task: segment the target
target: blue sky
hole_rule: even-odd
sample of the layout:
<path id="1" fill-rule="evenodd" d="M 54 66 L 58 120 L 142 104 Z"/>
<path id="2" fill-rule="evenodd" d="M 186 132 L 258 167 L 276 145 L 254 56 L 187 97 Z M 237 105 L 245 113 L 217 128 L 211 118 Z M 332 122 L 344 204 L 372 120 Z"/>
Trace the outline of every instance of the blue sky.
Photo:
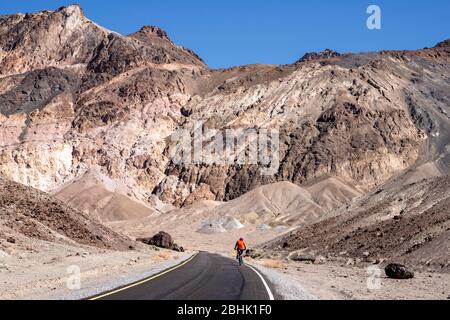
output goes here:
<path id="1" fill-rule="evenodd" d="M 129 0 L 125 1 L 103 0 L 34 0 L 0 0 L 0 14 L 23 12 L 33 12 L 45 9 L 55 9 L 61 6 L 76 3 L 82 6 L 87 17 L 101 25 L 123 34 L 129 34 L 139 29 L 143 24 L 156 25 L 165 29 L 176 43 L 191 48 L 203 58 L 209 66 L 216 68 L 255 63 L 266 63 L 281 64 L 294 62 L 306 52 L 330 48 L 340 52 L 353 52 L 389 49 L 412 49 L 430 46 L 450 37 L 450 0 L 430 0 L 426 1 L 410 0 L 323 0 L 319 1 L 287 0 L 228 0 L 224 1 L 206 0 Z M 366 10 L 370 4 L 380 5 L 382 12 L 382 30 L 369 30 L 366 26 L 367 15 Z"/>

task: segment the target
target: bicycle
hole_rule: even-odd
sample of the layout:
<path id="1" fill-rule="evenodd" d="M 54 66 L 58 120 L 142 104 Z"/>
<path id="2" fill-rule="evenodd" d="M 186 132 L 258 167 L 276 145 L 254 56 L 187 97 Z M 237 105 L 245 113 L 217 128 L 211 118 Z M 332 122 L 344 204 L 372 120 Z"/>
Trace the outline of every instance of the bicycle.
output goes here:
<path id="1" fill-rule="evenodd" d="M 244 252 L 246 251 L 242 250 L 238 250 L 237 261 L 238 259 L 239 266 L 243 266 L 244 264 L 244 259 L 243 261 Z"/>

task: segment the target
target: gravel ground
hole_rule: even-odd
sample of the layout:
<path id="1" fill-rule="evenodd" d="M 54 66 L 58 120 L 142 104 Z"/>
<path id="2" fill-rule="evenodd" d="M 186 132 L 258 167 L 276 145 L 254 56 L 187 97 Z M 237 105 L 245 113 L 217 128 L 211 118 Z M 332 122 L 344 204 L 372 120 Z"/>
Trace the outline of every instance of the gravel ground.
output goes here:
<path id="1" fill-rule="evenodd" d="M 327 263 L 323 265 L 289 262 L 284 265 L 283 273 L 285 273 L 296 282 L 300 282 L 307 290 L 322 300 L 446 300 L 450 293 L 450 275 L 442 273 L 416 272 L 414 279 L 402 280 L 388 279 L 385 275 L 383 270 L 381 270 L 379 280 L 379 286 L 375 285 L 377 282 L 374 272 L 369 272 L 367 268 L 355 266 L 347 266 L 343 264 L 333 263 Z M 368 284 L 375 286 L 369 288 Z M 369 266 L 372 268 L 376 266 Z"/>
<path id="2" fill-rule="evenodd" d="M 29 240 L 26 251 L 14 244 L 0 243 L 0 300 L 36 300 L 40 299 L 53 300 L 67 300 L 82 299 L 129 284 L 155 274 L 180 263 L 192 256 L 193 251 L 181 253 L 165 250 L 160 250 L 147 246 L 136 244 L 136 250 L 123 251 L 112 251 L 88 247 L 69 246 L 41 241 L 35 241 Z M 71 290 L 71 284 L 78 284 L 79 289 Z"/>
<path id="3" fill-rule="evenodd" d="M 443 300 L 448 299 L 450 292 L 450 275 L 444 273 L 416 272 L 414 279 L 402 280 L 388 279 L 381 267 L 378 277 L 374 271 L 376 266 L 370 265 L 365 268 L 361 266 L 348 266 L 343 263 L 331 262 L 320 265 L 299 262 L 254 260 L 250 262 L 257 267 L 271 283 L 282 299 L 289 300 L 315 299 L 324 300 Z M 266 266 L 260 264 L 267 264 L 271 264 Z"/>
<path id="4" fill-rule="evenodd" d="M 257 269 L 266 279 L 271 287 L 275 292 L 273 292 L 276 300 L 317 300 L 317 298 L 308 292 L 306 290 L 298 281 L 279 271 L 275 269 L 267 268 L 255 263 L 250 263 L 250 265 Z"/>

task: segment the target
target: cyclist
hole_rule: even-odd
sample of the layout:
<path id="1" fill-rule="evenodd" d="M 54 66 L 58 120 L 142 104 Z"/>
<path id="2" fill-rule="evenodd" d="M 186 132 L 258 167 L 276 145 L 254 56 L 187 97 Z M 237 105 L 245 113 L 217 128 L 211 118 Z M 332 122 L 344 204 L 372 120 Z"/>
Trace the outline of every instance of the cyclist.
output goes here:
<path id="1" fill-rule="evenodd" d="M 247 249 L 247 247 L 243 238 L 241 238 L 236 242 L 235 247 L 236 252 L 237 250 L 237 259 L 239 260 L 239 264 L 241 265 L 243 264 L 242 257 L 244 253 Z"/>

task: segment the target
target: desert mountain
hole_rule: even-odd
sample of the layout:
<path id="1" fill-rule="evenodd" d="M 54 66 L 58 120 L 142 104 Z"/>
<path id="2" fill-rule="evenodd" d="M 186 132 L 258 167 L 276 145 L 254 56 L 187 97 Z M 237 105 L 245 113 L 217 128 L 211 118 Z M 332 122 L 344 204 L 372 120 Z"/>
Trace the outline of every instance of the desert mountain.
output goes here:
<path id="1" fill-rule="evenodd" d="M 280 183 L 284 187 L 289 182 L 301 187 L 296 191 L 289 184 L 288 193 L 293 205 L 305 206 L 315 216 L 341 205 L 343 199 L 349 199 L 406 173 L 404 183 L 415 182 L 427 168 L 436 176 L 448 175 L 450 165 L 449 120 L 450 51 L 447 40 L 430 49 L 340 55 L 330 50 L 308 55 L 293 65 L 252 65 L 220 70 L 210 70 L 196 54 L 173 43 L 165 32 L 157 27 L 146 26 L 134 34 L 126 36 L 104 29 L 88 19 L 77 5 L 53 11 L 2 16 L 0 25 L 0 174 L 10 179 L 47 192 L 57 192 L 58 196 L 108 221 L 129 217 L 114 213 L 109 216 L 87 203 L 101 202 L 107 209 L 120 203 L 136 212 L 135 218 L 141 218 L 149 208 L 160 202 L 179 207 L 187 206 L 197 201 L 229 201 L 242 196 L 264 199 L 263 191 L 251 191 L 265 185 Z M 181 165 L 173 161 L 171 136 L 178 129 L 192 130 L 197 121 L 203 121 L 206 127 L 222 131 L 235 128 L 256 130 L 277 129 L 280 133 L 280 166 L 273 176 L 261 176 L 259 166 L 235 163 L 226 165 L 208 164 Z M 92 186 L 83 182 L 93 168 L 118 185 L 127 186 L 127 191 L 112 195 L 101 183 L 92 196 L 83 189 Z M 277 215 L 290 208 L 288 204 L 273 208 L 272 200 L 282 197 L 275 192 L 262 206 L 248 209 Z M 318 198 L 306 186 L 322 180 L 323 199 Z M 353 181 L 350 186 L 342 187 L 343 181 Z M 338 184 L 339 194 L 332 191 Z"/>
<path id="2" fill-rule="evenodd" d="M 59 69 L 68 69 L 75 72 L 82 70 L 88 73 L 99 74 L 115 75 L 147 63 L 173 63 L 177 62 L 204 66 L 203 62 L 190 51 L 176 46 L 161 29 L 153 27 L 144 27 L 138 32 L 129 37 L 125 37 L 117 33 L 102 28 L 86 18 L 81 8 L 76 4 L 53 11 L 46 11 L 33 14 L 19 14 L 1 17 L 0 23 L 1 43 L 1 75 L 22 74 L 34 70 L 38 70 L 53 67 Z"/>

